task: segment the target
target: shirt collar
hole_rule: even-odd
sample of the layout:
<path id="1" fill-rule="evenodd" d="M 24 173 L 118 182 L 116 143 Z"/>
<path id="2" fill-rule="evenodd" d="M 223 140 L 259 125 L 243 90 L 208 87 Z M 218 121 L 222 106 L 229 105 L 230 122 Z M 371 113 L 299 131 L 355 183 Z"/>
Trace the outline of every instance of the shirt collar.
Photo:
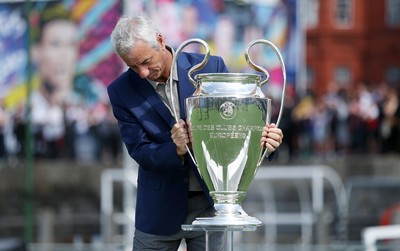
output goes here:
<path id="1" fill-rule="evenodd" d="M 177 67 L 174 67 L 174 71 L 172 75 L 174 81 L 178 81 Z M 167 45 L 166 44 L 166 49 L 170 51 L 174 59 L 175 55 L 175 52 L 173 48 L 171 46 Z"/>

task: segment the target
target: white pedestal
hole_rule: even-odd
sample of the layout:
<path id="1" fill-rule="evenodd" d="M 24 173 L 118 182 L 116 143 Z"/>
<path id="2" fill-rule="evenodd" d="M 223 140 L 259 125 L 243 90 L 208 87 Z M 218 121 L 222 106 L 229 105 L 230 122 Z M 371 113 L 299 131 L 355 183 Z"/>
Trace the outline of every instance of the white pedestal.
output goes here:
<path id="1" fill-rule="evenodd" d="M 209 242 L 209 234 L 212 232 L 221 232 L 225 233 L 224 238 L 220 241 L 226 245 L 222 245 L 225 247 L 224 251 L 233 251 L 233 232 L 236 231 L 255 231 L 257 227 L 257 225 L 227 225 L 223 226 L 217 225 L 182 225 L 182 229 L 186 231 L 205 231 L 206 236 L 205 237 L 206 251 L 212 251 L 216 250 L 212 243 Z"/>

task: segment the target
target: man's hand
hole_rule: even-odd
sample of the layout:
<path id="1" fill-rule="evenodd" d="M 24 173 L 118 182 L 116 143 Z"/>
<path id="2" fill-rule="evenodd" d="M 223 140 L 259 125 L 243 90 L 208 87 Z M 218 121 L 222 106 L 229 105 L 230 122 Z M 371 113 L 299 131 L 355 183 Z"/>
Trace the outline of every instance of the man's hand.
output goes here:
<path id="1" fill-rule="evenodd" d="M 272 124 L 267 125 L 264 127 L 264 131 L 262 132 L 261 145 L 262 147 L 266 148 L 269 153 L 273 152 L 279 147 L 282 142 L 283 136 L 281 129 L 277 128 L 275 124 L 271 123 Z"/>
<path id="2" fill-rule="evenodd" d="M 177 148 L 177 153 L 178 155 L 182 155 L 186 154 L 187 150 L 186 145 L 189 144 L 189 138 L 185 122 L 181 119 L 172 127 L 171 132 L 171 137 L 174 143 L 176 144 Z"/>

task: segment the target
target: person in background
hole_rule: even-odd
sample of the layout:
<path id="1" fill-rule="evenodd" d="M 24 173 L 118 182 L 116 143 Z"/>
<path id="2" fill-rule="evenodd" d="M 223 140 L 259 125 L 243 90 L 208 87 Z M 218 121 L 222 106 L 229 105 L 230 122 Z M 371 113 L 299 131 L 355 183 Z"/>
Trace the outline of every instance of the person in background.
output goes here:
<path id="1" fill-rule="evenodd" d="M 114 115 L 118 121 L 122 139 L 130 155 L 139 165 L 134 242 L 132 250 L 177 250 L 182 240 L 185 239 L 188 250 L 205 250 L 205 233 L 201 231 L 182 231 L 181 224 L 191 224 L 195 218 L 208 213 L 213 209 L 212 201 L 209 196 L 208 191 L 194 164 L 188 155 L 186 145 L 190 143 L 187 128 L 185 121 L 186 117 L 183 107 L 183 101 L 194 93 L 194 87 L 187 78 L 187 74 L 190 68 L 203 60 L 204 55 L 192 53 L 181 53 L 177 61 L 176 71 L 170 72 L 174 54 L 174 49 L 167 45 L 164 37 L 149 19 L 143 16 L 122 17 L 116 25 L 111 35 L 111 41 L 115 51 L 129 68 L 108 86 L 108 93 Z M 274 152 L 281 143 L 283 135 L 281 130 L 271 123 L 265 129 L 261 143 L 270 152 Z M 198 72 L 227 72 L 228 70 L 223 60 L 216 56 L 211 56 L 205 67 Z M 210 236 L 210 240 L 215 248 L 220 246 L 218 233 Z M 180 118 L 177 123 L 173 115 L 172 107 L 176 107 Z M 171 87 L 168 82 L 171 77 L 175 84 Z M 174 97 L 169 96 L 172 90 Z"/>
<path id="2" fill-rule="evenodd" d="M 5 128 L 7 124 L 9 121 L 9 115 L 6 110 L 4 103 L 4 101 L 1 97 L 0 99 L 0 161 L 6 160 L 7 156 L 7 150 L 5 142 Z"/>

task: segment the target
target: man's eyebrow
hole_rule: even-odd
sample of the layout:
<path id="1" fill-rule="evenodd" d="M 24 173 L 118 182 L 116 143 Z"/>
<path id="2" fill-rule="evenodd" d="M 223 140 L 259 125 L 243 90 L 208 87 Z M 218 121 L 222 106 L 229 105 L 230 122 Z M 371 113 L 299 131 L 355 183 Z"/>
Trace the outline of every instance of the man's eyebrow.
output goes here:
<path id="1" fill-rule="evenodd" d="M 152 56 L 148 56 L 150 57 L 145 58 L 142 62 L 141 64 L 144 64 L 152 58 Z"/>
<path id="2" fill-rule="evenodd" d="M 140 61 L 138 59 L 132 58 L 131 57 L 132 61 L 132 64 L 136 66 L 144 64 L 149 58 L 146 58 Z M 139 63 L 136 63 L 137 62 Z"/>

